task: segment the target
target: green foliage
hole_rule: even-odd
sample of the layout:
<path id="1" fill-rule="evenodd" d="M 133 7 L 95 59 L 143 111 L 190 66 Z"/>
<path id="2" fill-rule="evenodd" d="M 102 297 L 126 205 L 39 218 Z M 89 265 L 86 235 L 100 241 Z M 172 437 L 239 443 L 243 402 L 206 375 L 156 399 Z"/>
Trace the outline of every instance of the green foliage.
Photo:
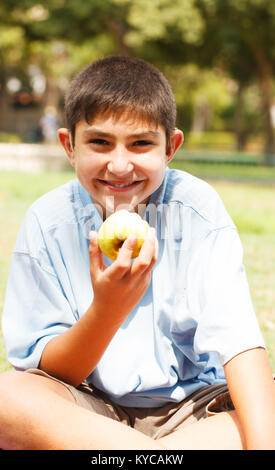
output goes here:
<path id="1" fill-rule="evenodd" d="M 198 149 L 205 150 L 209 149 L 216 150 L 234 150 L 235 142 L 234 135 L 230 132 L 209 132 L 197 133 L 191 132 L 186 135 L 185 141 L 184 148 L 191 149 Z"/>
<path id="2" fill-rule="evenodd" d="M 5 79 L 10 71 L 19 70 L 22 76 L 28 74 L 29 65 L 38 65 L 45 75 L 56 80 L 63 92 L 68 81 L 78 70 L 97 58 L 115 53 L 135 55 L 150 61 L 160 67 L 172 81 L 179 110 L 179 125 L 190 132 L 198 116 L 208 112 L 208 117 L 202 124 L 205 130 L 233 130 L 236 134 L 241 149 L 250 133 L 266 132 L 266 152 L 273 153 L 274 141 L 270 119 L 270 109 L 272 101 L 272 82 L 275 64 L 275 9 L 273 0 L 93 0 L 51 0 L 47 1 L 27 0 L 0 0 L 0 56 L 1 88 L 3 92 Z M 251 107 L 245 94 L 255 86 L 260 90 L 258 107 Z"/>
<path id="3" fill-rule="evenodd" d="M 0 23 L 0 67 L 7 66 L 11 67 L 18 66 L 22 63 L 24 58 L 25 42 L 24 31 L 20 26 L 12 26 L 10 27 Z M 20 47 L 17 45 L 20 44 Z"/>
<path id="4" fill-rule="evenodd" d="M 208 27 L 208 33 L 207 38 L 214 34 L 217 42 L 216 50 L 218 59 L 223 61 L 234 76 L 239 80 L 247 82 L 254 78 L 259 74 L 261 65 L 260 55 L 263 54 L 264 59 L 269 62 L 274 71 L 275 59 L 275 55 L 274 51 L 275 41 L 274 33 L 275 25 L 275 15 L 274 2 L 271 0 L 246 0 L 242 1 L 232 0 L 225 0 L 221 1 L 215 0 L 216 10 L 214 16 L 206 15 Z"/>
<path id="5" fill-rule="evenodd" d="M 195 44 L 201 41 L 202 33 L 205 26 L 201 15 L 195 0 L 175 0 L 172 2 L 169 0 L 153 0 L 149 2 L 146 0 L 113 0 L 118 5 L 123 6 L 127 5 L 128 9 L 127 16 L 127 21 L 131 29 L 124 38 L 130 47 L 139 46 L 148 41 L 162 39 L 171 33 L 171 30 L 176 30 L 180 36 L 181 40 L 189 44 Z"/>

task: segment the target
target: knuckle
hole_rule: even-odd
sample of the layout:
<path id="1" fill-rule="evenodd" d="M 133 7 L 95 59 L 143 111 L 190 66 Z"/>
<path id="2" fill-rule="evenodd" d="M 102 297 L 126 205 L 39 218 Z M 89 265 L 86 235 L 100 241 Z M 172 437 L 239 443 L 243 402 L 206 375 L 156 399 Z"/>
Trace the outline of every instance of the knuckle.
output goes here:
<path id="1" fill-rule="evenodd" d="M 140 254 L 138 258 L 138 261 L 139 265 L 145 268 L 149 266 L 152 260 L 153 254 L 151 251 L 149 252 L 140 252 Z"/>
<path id="2" fill-rule="evenodd" d="M 89 255 L 92 256 L 95 254 L 95 244 L 94 246 L 91 242 L 89 245 Z"/>
<path id="3" fill-rule="evenodd" d="M 144 270 L 148 267 L 148 263 L 146 259 L 142 259 L 142 257 L 139 261 L 138 265 L 139 269 Z"/>
<path id="4" fill-rule="evenodd" d="M 124 271 L 128 269 L 129 269 L 129 263 L 127 261 L 121 260 L 122 261 L 118 261 L 117 264 L 117 270 L 120 271 Z"/>
<path id="5" fill-rule="evenodd" d="M 147 263 L 146 259 L 142 257 L 141 258 L 140 254 L 136 261 L 136 268 L 138 271 L 142 271 L 142 270 L 146 269 L 147 265 Z"/>

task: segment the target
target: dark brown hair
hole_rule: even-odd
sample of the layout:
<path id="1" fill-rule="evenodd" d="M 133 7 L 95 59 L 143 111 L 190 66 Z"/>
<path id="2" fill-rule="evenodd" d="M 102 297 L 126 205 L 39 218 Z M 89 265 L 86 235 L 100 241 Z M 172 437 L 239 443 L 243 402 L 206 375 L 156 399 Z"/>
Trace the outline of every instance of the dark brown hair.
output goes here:
<path id="1" fill-rule="evenodd" d="M 164 127 L 168 143 L 171 132 L 175 126 L 176 116 L 176 107 L 173 93 L 167 80 L 161 72 L 152 65 L 140 59 L 126 56 L 109 56 L 94 62 L 82 70 L 73 80 L 68 89 L 65 100 L 65 112 L 66 124 L 71 133 L 74 143 L 75 125 L 84 118 L 89 124 L 99 114 L 107 117 L 111 115 L 118 119 L 122 115 L 128 118 L 135 118 Z"/>

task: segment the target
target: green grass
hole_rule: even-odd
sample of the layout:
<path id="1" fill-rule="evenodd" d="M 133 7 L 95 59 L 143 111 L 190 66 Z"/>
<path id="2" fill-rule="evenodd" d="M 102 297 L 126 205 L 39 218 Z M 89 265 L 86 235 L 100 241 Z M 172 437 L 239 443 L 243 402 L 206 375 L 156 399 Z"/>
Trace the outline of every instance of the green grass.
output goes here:
<path id="1" fill-rule="evenodd" d="M 244 247 L 244 259 L 252 297 L 258 319 L 264 335 L 272 369 L 275 373 L 275 227 L 275 173 L 272 168 L 252 167 L 233 165 L 212 165 L 174 161 L 172 166 L 180 167 L 191 173 L 209 180 L 221 196 L 227 208 L 238 228 Z M 73 172 L 44 172 L 40 174 L 30 174 L 11 172 L 0 172 L 0 315 L 2 311 L 7 280 L 13 248 L 19 227 L 26 211 L 29 206 L 35 199 L 49 190 L 75 177 Z M 0 371 L 6 370 L 10 367 L 6 360 L 3 340 L 0 331 Z M 254 173 L 254 168 L 259 171 Z"/>
<path id="2" fill-rule="evenodd" d="M 203 178 L 221 179 L 226 179 L 231 181 L 252 183 L 251 182 L 266 183 L 275 185 L 275 166 L 248 165 L 232 163 L 218 163 L 205 161 L 204 163 L 200 161 L 199 162 L 186 160 L 182 159 L 174 159 L 169 165 L 170 168 L 177 168 L 182 169 Z"/>
<path id="3" fill-rule="evenodd" d="M 221 196 L 238 229 L 243 244 L 244 252 L 244 261 L 253 302 L 255 309 L 266 343 L 269 357 L 272 369 L 275 373 L 275 257 L 275 187 L 256 185 L 246 185 L 238 183 L 218 182 L 211 182 Z"/>

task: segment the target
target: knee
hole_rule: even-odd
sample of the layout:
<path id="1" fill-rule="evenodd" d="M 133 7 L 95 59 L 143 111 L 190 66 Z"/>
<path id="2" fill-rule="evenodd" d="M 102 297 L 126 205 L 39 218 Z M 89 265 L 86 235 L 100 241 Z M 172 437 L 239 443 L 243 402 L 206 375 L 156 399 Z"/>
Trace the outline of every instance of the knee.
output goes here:
<path id="1" fill-rule="evenodd" d="M 58 395 L 69 400 L 74 402 L 75 400 L 71 392 L 62 385 L 52 379 L 43 376 L 22 371 L 17 371 L 11 370 L 11 371 L 0 373 L 0 401 L 1 405 L 0 410 L 0 420 L 2 415 L 2 411 L 5 415 L 7 409 L 12 414 L 17 413 L 29 415 L 34 410 L 47 400 Z"/>
<path id="2" fill-rule="evenodd" d="M 18 386 L 19 382 L 22 381 L 24 373 L 22 372 L 17 371 L 13 370 L 11 370 L 4 372 L 0 373 L 0 394 L 4 393 L 5 394 L 7 388 L 11 388 L 11 390 L 14 386 Z"/>
<path id="3" fill-rule="evenodd" d="M 26 429 L 26 424 L 29 420 L 25 421 L 25 426 L 23 419 L 25 417 L 29 418 L 31 411 L 31 403 L 26 397 L 26 388 L 23 384 L 28 382 L 27 373 L 12 370 L 0 373 L 0 404 L 1 402 L 0 411 L 0 449 L 17 449 L 17 444 L 16 440 L 17 428 L 23 436 Z"/>
<path id="4" fill-rule="evenodd" d="M 28 415 L 32 407 L 32 391 L 34 386 L 31 374 L 21 371 L 10 370 L 10 371 L 0 373 L 0 401 L 1 405 L 0 410 L 0 421 L 2 422 L 6 419 L 12 422 L 13 419 L 18 419 L 19 416 L 24 413 Z"/>
<path id="5" fill-rule="evenodd" d="M 0 401 L 1 405 L 0 410 L 0 416 L 10 411 L 10 407 L 16 406 L 16 397 L 20 397 L 20 391 L 22 384 L 23 380 L 23 373 L 17 371 L 11 370 L 6 372 L 2 372 L 0 375 Z"/>
<path id="6" fill-rule="evenodd" d="M 18 372 L 14 370 L 10 370 L 5 372 L 0 373 L 0 395 L 1 399 L 4 398 L 9 390 L 9 388 L 13 386 L 19 377 L 19 372 Z"/>

